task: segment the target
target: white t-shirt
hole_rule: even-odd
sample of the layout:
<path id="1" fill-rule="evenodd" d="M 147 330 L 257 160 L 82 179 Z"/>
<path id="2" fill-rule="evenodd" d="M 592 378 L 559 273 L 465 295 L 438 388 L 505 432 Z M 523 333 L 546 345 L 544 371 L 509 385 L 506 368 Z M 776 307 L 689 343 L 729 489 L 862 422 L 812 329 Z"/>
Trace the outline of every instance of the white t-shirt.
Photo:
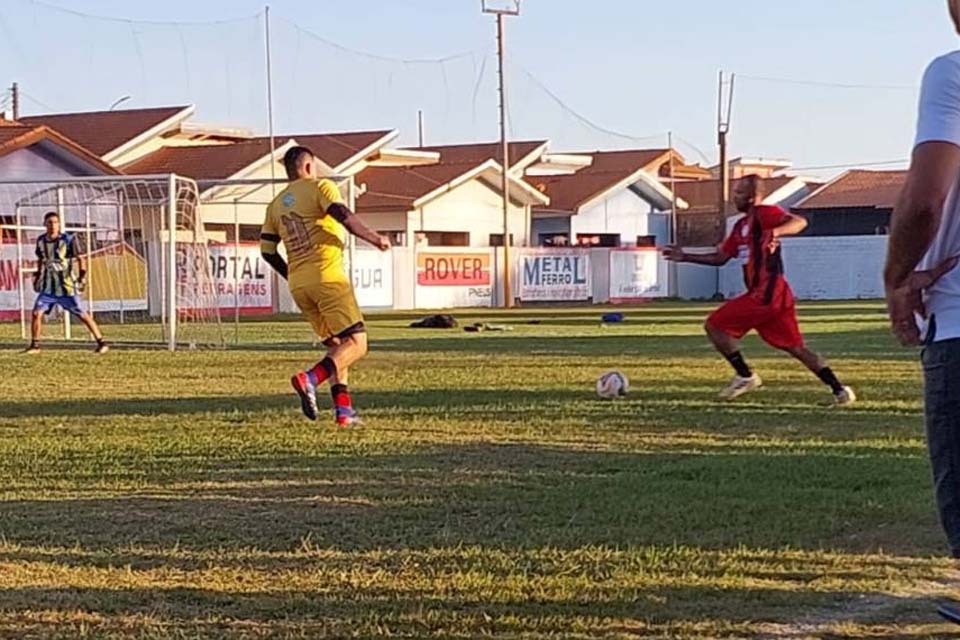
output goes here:
<path id="1" fill-rule="evenodd" d="M 937 58 L 931 63 L 924 74 L 919 105 L 919 113 L 915 146 L 927 142 L 948 142 L 960 147 L 960 50 Z M 935 317 L 936 325 L 934 340 L 939 341 L 960 338 L 960 266 L 941 278 L 926 294 L 926 305 L 929 316 Z M 960 201 L 958 197 L 959 175 L 945 201 L 939 229 L 927 253 L 919 265 L 918 269 L 931 269 L 950 257 L 960 255 Z"/>

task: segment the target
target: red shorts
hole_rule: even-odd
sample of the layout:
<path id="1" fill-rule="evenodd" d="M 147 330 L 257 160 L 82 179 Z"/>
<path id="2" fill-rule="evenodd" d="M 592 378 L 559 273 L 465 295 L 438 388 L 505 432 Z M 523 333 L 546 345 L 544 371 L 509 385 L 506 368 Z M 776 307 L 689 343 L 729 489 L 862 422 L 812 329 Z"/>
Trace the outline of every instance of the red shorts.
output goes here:
<path id="1" fill-rule="evenodd" d="M 752 330 L 756 330 L 762 339 L 772 347 L 780 349 L 790 349 L 804 346 L 804 340 L 799 328 L 794 299 L 791 291 L 787 289 L 775 296 L 772 304 L 766 305 L 749 293 L 728 301 L 709 316 L 707 322 L 710 326 L 723 332 L 732 337 L 739 339 Z"/>

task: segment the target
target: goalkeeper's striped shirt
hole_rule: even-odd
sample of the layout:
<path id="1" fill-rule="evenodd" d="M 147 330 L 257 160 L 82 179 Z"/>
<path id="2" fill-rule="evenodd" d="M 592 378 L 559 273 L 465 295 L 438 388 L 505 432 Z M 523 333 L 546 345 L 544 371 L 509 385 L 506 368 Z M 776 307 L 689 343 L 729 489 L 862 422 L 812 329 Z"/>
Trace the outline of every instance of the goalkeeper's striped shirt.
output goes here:
<path id="1" fill-rule="evenodd" d="M 69 233 L 62 233 L 55 238 L 49 238 L 45 232 L 38 237 L 36 245 L 36 256 L 40 264 L 40 277 L 38 293 L 59 297 L 66 296 L 76 295 L 76 281 L 73 271 L 73 261 L 80 253 L 76 237 Z"/>

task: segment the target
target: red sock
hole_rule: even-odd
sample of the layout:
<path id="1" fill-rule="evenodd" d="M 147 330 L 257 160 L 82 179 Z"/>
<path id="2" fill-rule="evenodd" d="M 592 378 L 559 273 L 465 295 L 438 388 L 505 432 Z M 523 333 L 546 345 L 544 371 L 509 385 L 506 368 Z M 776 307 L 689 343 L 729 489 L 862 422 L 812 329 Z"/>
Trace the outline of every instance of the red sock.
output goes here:
<path id="1" fill-rule="evenodd" d="M 339 408 L 344 407 L 352 407 L 352 402 L 347 385 L 341 384 L 331 386 L 331 393 L 335 407 Z"/>
<path id="2" fill-rule="evenodd" d="M 337 370 L 334 362 L 330 357 L 326 357 L 306 373 L 314 386 L 318 386 L 336 374 Z"/>

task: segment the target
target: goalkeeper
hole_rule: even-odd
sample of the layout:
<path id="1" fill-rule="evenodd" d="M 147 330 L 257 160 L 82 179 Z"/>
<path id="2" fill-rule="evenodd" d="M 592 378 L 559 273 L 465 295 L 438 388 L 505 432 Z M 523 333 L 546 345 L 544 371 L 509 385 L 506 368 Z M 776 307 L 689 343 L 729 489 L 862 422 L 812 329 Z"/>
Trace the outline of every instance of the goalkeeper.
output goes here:
<path id="1" fill-rule="evenodd" d="M 37 270 L 34 279 L 34 288 L 38 295 L 33 308 L 31 331 L 31 342 L 25 353 L 39 353 L 39 342 L 44 314 L 49 314 L 56 305 L 79 319 L 87 328 L 97 343 L 95 351 L 99 355 L 107 352 L 109 348 L 100 329 L 92 316 L 81 308 L 78 292 L 84 287 L 86 272 L 84 262 L 75 235 L 61 231 L 61 221 L 58 213 L 52 211 L 45 214 L 44 221 L 45 232 L 38 237 L 36 245 Z"/>

